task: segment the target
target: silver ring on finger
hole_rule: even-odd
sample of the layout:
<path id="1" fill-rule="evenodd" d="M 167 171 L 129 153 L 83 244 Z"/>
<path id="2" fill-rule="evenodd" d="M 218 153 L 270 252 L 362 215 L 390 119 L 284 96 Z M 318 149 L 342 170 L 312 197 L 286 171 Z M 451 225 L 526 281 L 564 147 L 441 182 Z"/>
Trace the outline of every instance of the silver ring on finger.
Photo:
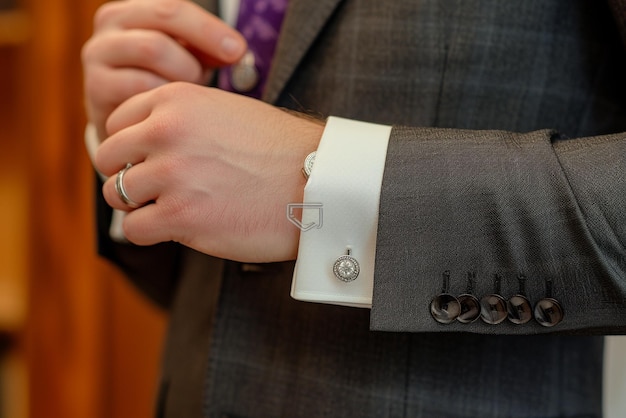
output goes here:
<path id="1" fill-rule="evenodd" d="M 119 196 L 122 201 L 128 206 L 133 209 L 143 206 L 129 197 L 123 183 L 124 176 L 127 171 L 133 166 L 131 163 L 127 163 L 123 169 L 118 172 L 115 183 L 115 189 Z"/>

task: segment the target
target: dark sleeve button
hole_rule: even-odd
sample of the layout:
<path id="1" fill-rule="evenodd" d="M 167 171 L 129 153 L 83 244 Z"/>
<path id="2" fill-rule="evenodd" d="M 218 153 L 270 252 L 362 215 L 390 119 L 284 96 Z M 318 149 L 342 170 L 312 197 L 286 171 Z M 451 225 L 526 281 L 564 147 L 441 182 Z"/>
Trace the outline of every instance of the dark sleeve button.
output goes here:
<path id="1" fill-rule="evenodd" d="M 433 298 L 430 304 L 430 310 L 431 314 L 436 321 L 442 324 L 449 324 L 456 320 L 459 315 L 461 310 L 459 302 L 456 297 L 452 296 L 449 292 L 450 284 L 450 272 L 447 270 L 442 273 L 442 282 L 441 293 L 437 296 Z"/>
<path id="2" fill-rule="evenodd" d="M 511 322 L 515 324 L 524 324 L 528 322 L 532 319 L 533 315 L 532 308 L 530 303 L 526 297 L 522 295 L 515 295 L 508 300 L 507 305 L 508 317 Z"/>
<path id="3" fill-rule="evenodd" d="M 558 324 L 563 320 L 564 312 L 559 302 L 552 298 L 543 298 L 535 305 L 534 312 L 534 316 L 538 323 L 545 327 L 552 327 Z"/>
<path id="4" fill-rule="evenodd" d="M 437 296 L 431 301 L 430 308 L 430 313 L 437 322 L 444 324 L 449 324 L 456 320 L 460 313 L 461 309 L 459 302 L 453 295 L 443 293 Z"/>
<path id="5" fill-rule="evenodd" d="M 497 294 L 490 294 L 482 297 L 480 302 L 481 308 L 481 318 L 485 323 L 493 325 L 499 324 L 507 318 L 507 310 L 506 303 L 503 297 Z"/>
<path id="6" fill-rule="evenodd" d="M 493 325 L 499 324 L 507 318 L 507 309 L 506 302 L 500 293 L 502 277 L 498 274 L 494 274 L 494 293 L 482 297 L 480 302 L 481 306 L 481 318 L 485 323 Z"/>
<path id="7" fill-rule="evenodd" d="M 467 288 L 466 292 L 458 297 L 461 309 L 461 311 L 457 319 L 460 322 L 464 324 L 468 324 L 477 320 L 480 316 L 480 303 L 474 295 L 474 288 L 476 280 L 476 273 L 472 271 L 467 271 Z"/>
<path id="8" fill-rule="evenodd" d="M 519 293 L 511 297 L 507 302 L 508 317 L 511 322 L 515 324 L 524 324 L 530 321 L 533 315 L 533 310 L 531 305 L 526 296 L 526 277 L 523 273 L 518 275 Z"/>
<path id="9" fill-rule="evenodd" d="M 458 299 L 460 306 L 460 313 L 457 319 L 460 322 L 465 324 L 472 323 L 480 317 L 481 310 L 479 301 L 474 295 L 470 294 L 463 294 L 458 297 Z"/>

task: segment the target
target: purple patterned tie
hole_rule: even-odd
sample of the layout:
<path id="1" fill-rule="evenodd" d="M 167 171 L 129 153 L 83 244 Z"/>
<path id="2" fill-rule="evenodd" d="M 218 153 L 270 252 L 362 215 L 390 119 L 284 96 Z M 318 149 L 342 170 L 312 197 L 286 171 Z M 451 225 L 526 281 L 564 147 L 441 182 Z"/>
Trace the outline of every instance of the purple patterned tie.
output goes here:
<path id="1" fill-rule="evenodd" d="M 249 49 L 245 56 L 239 63 L 222 71 L 219 78 L 219 87 L 225 90 L 236 91 L 249 96 L 258 98 L 262 96 L 284 16 L 287 6 L 287 0 L 241 0 L 237 24 L 237 28 L 247 40 Z"/>

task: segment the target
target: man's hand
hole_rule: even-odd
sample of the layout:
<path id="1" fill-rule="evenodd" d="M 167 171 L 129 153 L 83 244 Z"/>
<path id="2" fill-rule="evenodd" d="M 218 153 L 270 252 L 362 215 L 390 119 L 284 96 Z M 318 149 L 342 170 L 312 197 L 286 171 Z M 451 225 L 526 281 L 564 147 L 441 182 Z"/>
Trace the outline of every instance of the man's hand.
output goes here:
<path id="1" fill-rule="evenodd" d="M 88 118 L 95 125 L 101 140 L 106 139 L 105 122 L 111 112 L 120 104 L 134 95 L 173 81 L 184 81 L 194 83 L 204 83 L 209 79 L 211 69 L 237 62 L 246 51 L 246 42 L 240 34 L 219 19 L 193 3 L 183 0 L 126 0 L 107 3 L 100 7 L 94 19 L 94 34 L 83 48 L 84 86 Z"/>
<path id="2" fill-rule="evenodd" d="M 317 148 L 323 129 L 320 123 L 291 114 L 254 99 L 210 88 L 181 82 L 169 84 L 135 96 L 118 107 L 108 119 L 106 129 L 111 135 L 99 148 L 96 157 L 96 167 L 105 175 L 112 176 L 104 185 L 103 192 L 106 200 L 114 209 L 131 210 L 121 200 L 115 189 L 116 173 L 128 163 L 134 164 L 124 175 L 124 187 L 132 200 L 149 204 L 128 213 L 123 224 L 126 237 L 135 244 L 147 245 L 165 241 L 176 241 L 210 255 L 246 262 L 268 262 L 296 259 L 299 231 L 286 218 L 287 203 L 302 202 L 305 181 L 301 169 L 305 156 Z"/>

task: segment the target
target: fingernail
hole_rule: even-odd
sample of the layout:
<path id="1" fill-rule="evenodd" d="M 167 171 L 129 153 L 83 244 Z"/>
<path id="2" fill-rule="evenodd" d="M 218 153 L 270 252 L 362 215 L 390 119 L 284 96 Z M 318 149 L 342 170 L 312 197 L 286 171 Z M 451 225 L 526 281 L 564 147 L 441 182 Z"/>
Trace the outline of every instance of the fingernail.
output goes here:
<path id="1" fill-rule="evenodd" d="M 221 45 L 221 49 L 223 53 L 229 57 L 235 56 L 240 54 L 243 48 L 242 43 L 235 38 L 231 36 L 227 36 L 222 39 Z"/>

